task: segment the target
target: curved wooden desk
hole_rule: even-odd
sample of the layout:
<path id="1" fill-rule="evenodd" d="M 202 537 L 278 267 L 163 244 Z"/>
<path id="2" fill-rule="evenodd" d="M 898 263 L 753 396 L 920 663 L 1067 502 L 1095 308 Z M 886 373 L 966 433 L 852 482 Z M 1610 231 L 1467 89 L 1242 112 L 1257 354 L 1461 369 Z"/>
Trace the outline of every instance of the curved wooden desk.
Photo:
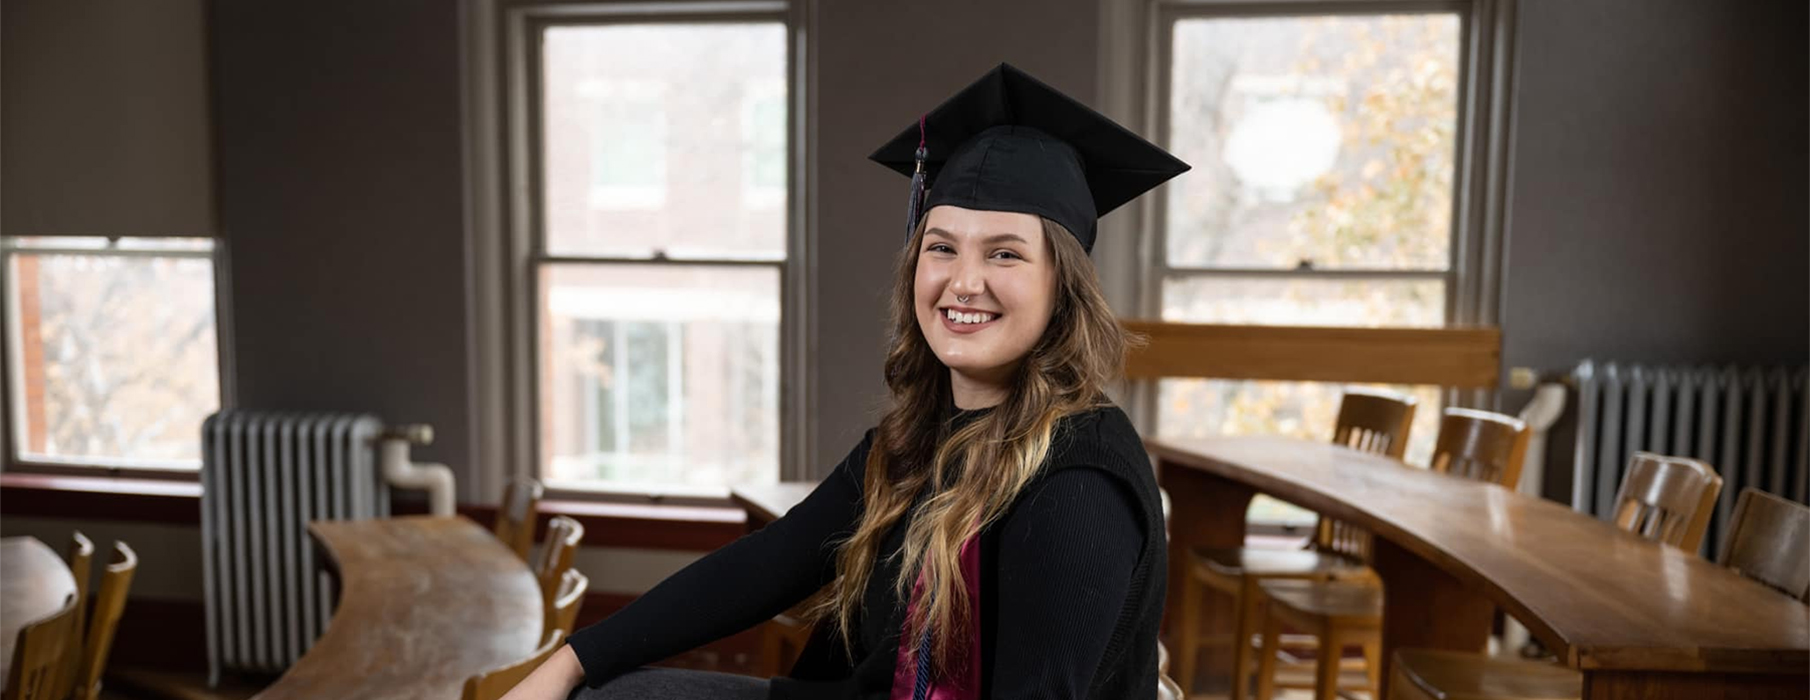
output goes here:
<path id="1" fill-rule="evenodd" d="M 747 528 L 751 533 L 782 517 L 818 487 L 816 482 L 782 482 L 773 484 L 738 486 L 731 489 L 731 499 L 743 508 L 748 514 Z"/>
<path id="2" fill-rule="evenodd" d="M 1385 583 L 1384 659 L 1398 646 L 1482 651 L 1496 604 L 1512 614 L 1568 665 L 1584 672 L 1584 698 L 1803 698 L 1810 677 L 1810 607 L 1682 551 L 1645 541 L 1557 504 L 1488 484 L 1453 478 L 1329 444 L 1284 438 L 1253 437 L 1145 442 L 1159 466 L 1159 480 L 1172 498 L 1170 562 L 1184 562 L 1188 547 L 1242 547 L 1248 501 L 1259 491 L 1362 527 L 1375 533 L 1374 566 Z M 1179 591 L 1183 567 L 1171 565 L 1169 591 Z"/>
<path id="3" fill-rule="evenodd" d="M 33 537 L 9 537 L 0 540 L 0 684 L 8 677 L 19 632 L 27 625 L 50 616 L 62 610 L 66 600 L 76 592 L 74 578 L 64 560 L 45 544 Z"/>
<path id="4" fill-rule="evenodd" d="M 459 697 L 467 676 L 531 656 L 541 635 L 542 601 L 538 583 L 526 565 L 487 531 L 467 519 L 422 516 L 358 521 L 313 522 L 308 529 L 338 571 L 341 585 L 338 605 L 328 628 L 311 649 L 258 699 L 428 698 L 439 700 Z"/>

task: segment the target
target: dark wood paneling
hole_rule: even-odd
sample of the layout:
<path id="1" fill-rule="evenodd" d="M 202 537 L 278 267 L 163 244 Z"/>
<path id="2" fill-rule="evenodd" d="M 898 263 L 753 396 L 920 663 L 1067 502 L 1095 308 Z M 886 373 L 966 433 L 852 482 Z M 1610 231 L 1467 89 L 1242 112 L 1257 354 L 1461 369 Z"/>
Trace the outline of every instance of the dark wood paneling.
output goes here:
<path id="1" fill-rule="evenodd" d="M 5 515 L 73 519 L 143 522 L 198 526 L 200 522 L 199 502 L 201 487 L 198 482 L 188 481 L 72 476 L 20 473 L 0 473 L 0 505 Z"/>
<path id="2" fill-rule="evenodd" d="M 159 670 L 205 672 L 207 668 L 204 604 L 197 600 L 175 600 L 133 597 L 129 599 L 121 618 L 108 664 L 109 668 L 154 668 Z"/>
<path id="3" fill-rule="evenodd" d="M 0 475 L 0 501 L 5 515 L 82 520 L 97 520 L 199 526 L 200 484 L 193 482 L 163 480 L 8 473 Z M 543 501 L 537 527 L 542 529 L 553 515 L 569 515 L 586 527 L 585 545 L 702 552 L 713 551 L 746 533 L 746 513 L 738 507 L 685 506 L 567 501 Z M 487 527 L 495 520 L 495 506 L 462 504 L 457 511 Z M 425 501 L 395 499 L 392 511 L 398 515 L 426 513 Z"/>

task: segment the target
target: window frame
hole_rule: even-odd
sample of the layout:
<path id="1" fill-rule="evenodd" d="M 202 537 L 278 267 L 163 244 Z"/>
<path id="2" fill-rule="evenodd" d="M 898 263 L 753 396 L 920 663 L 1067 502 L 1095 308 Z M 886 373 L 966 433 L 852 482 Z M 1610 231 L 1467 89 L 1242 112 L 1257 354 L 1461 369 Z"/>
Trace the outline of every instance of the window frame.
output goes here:
<path id="1" fill-rule="evenodd" d="M 54 243 L 22 245 L 17 240 L 34 236 L 0 235 L 0 303 L 6 310 L 4 327 L 0 327 L 0 394 L 0 470 L 6 473 L 187 482 L 199 483 L 201 463 L 192 468 L 169 466 L 126 466 L 125 461 L 100 458 L 36 459 L 23 456 L 17 436 L 24 413 L 24 396 L 13 391 L 22 380 L 17 374 L 23 371 L 22 349 L 14 341 L 13 323 L 20 318 L 16 295 L 12 291 L 12 258 L 19 254 L 77 255 L 100 257 L 206 259 L 210 263 L 215 324 L 215 340 L 218 405 L 216 411 L 229 409 L 234 396 L 231 378 L 230 327 L 224 291 L 227 287 L 224 240 L 210 236 L 82 236 L 69 238 L 106 238 L 107 248 L 56 245 L 61 236 L 38 237 Z M 122 239 L 166 239 L 171 238 L 206 239 L 209 244 L 208 250 L 137 248 L 119 248 Z"/>
<path id="2" fill-rule="evenodd" d="M 1319 270 L 1314 271 L 1217 269 L 1210 273 L 1222 279 L 1338 279 L 1342 278 L 1441 279 L 1445 282 L 1445 327 L 1498 326 L 1502 320 L 1507 198 L 1512 165 L 1509 147 L 1512 136 L 1516 0 L 1144 0 L 1102 10 L 1102 76 L 1137 88 L 1106 91 L 1106 108 L 1140 125 L 1156 144 L 1168 144 L 1174 22 L 1182 19 L 1209 18 L 1456 13 L 1460 25 L 1458 105 L 1454 137 L 1452 235 L 1446 271 Z M 1167 188 L 1160 188 L 1135 204 L 1130 220 L 1115 224 L 1135 240 L 1112 264 L 1114 273 L 1134 273 L 1139 282 L 1121 292 L 1132 296 L 1124 304 L 1142 318 L 1161 319 L 1164 281 L 1195 276 L 1187 267 L 1167 265 Z M 1127 383 L 1127 406 L 1138 429 L 1154 434 L 1160 407 L 1157 380 L 1143 379 Z M 1443 405 L 1497 409 L 1500 396 L 1492 389 L 1444 389 Z M 1251 523 L 1252 532 L 1288 534 L 1298 531 L 1279 523 Z"/>
<path id="3" fill-rule="evenodd" d="M 1295 268 L 1219 267 L 1171 264 L 1168 258 L 1167 191 L 1159 192 L 1154 199 L 1147 239 L 1142 307 L 1151 318 L 1161 318 L 1164 283 L 1170 280 L 1211 279 L 1440 281 L 1445 285 L 1444 324 L 1475 322 L 1458 312 L 1465 284 L 1477 275 L 1467 266 L 1464 194 L 1473 169 L 1473 153 L 1464 146 L 1472 129 L 1471 94 L 1475 86 L 1473 52 L 1476 2 L 1465 0 L 1343 0 L 1308 2 L 1285 0 L 1222 2 L 1192 0 L 1158 2 L 1151 38 L 1156 54 L 1150 81 L 1152 134 L 1164 145 L 1169 141 L 1174 30 L 1179 20 L 1204 19 L 1313 17 L 1330 15 L 1363 16 L 1392 14 L 1455 15 L 1459 24 L 1457 115 L 1454 134 L 1452 220 L 1446 269 L 1382 268 Z"/>
<path id="4" fill-rule="evenodd" d="M 1161 319 L 1163 283 L 1171 276 L 1184 279 L 1199 274 L 1236 279 L 1442 279 L 1445 285 L 1445 327 L 1498 325 L 1502 317 L 1502 287 L 1510 158 L 1516 0 L 1145 0 L 1140 7 L 1108 16 L 1102 24 L 1104 73 L 1143 87 L 1141 94 L 1110 94 L 1109 106 L 1134 117 L 1157 144 L 1168 142 L 1173 30 L 1178 19 L 1456 13 L 1460 25 L 1458 105 L 1454 137 L 1452 235 L 1446 271 L 1336 269 L 1311 271 L 1220 268 L 1203 271 L 1167 264 L 1167 188 L 1160 188 L 1136 204 L 1136 252 L 1131 255 L 1138 284 L 1129 306 L 1142 318 Z M 1140 381 L 1130 388 L 1134 419 L 1141 428 L 1154 430 L 1157 406 L 1155 381 Z M 1491 408 L 1498 398 L 1493 390 L 1446 390 L 1446 404 Z M 1131 59 L 1114 62 L 1107 52 L 1141 42 L 1146 49 Z"/>
<path id="5" fill-rule="evenodd" d="M 629 265 L 774 269 L 779 277 L 779 480 L 786 481 L 809 478 L 802 452 L 808 441 L 804 418 L 808 376 L 803 357 L 808 302 L 804 272 L 809 250 L 805 224 L 805 74 L 802 63 L 804 14 L 802 3 L 768 0 L 684 0 L 646 3 L 495 0 L 490 12 L 480 11 L 473 25 L 475 89 L 469 107 L 497 121 L 477 124 L 481 150 L 484 127 L 494 127 L 499 139 L 494 152 L 477 152 L 478 168 L 495 167 L 499 186 L 476 195 L 479 259 L 487 247 L 505 262 L 490 283 L 479 273 L 479 329 L 500 328 L 502 348 L 479 346 L 479 395 L 485 406 L 508 406 L 509 413 L 488 412 L 500 426 L 487 432 L 485 408 L 480 408 L 480 455 L 497 455 L 502 462 L 475 475 L 478 494 L 496 493 L 510 477 L 540 477 L 543 460 L 540 372 L 541 269 L 551 265 Z M 786 237 L 784 258 L 685 258 L 550 254 L 544 225 L 542 168 L 541 41 L 548 27 L 626 24 L 734 24 L 776 21 L 786 29 Z M 730 504 L 728 489 L 684 487 L 657 489 L 605 482 L 589 488 L 549 485 L 549 497 L 580 500 L 720 506 Z"/>

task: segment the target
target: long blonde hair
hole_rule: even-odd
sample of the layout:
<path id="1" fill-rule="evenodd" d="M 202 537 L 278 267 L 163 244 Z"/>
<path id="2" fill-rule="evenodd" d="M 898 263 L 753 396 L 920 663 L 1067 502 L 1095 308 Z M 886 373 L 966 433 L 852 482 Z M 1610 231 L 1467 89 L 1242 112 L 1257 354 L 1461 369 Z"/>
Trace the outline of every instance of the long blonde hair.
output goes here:
<path id="1" fill-rule="evenodd" d="M 987 413 L 951 433 L 944 411 L 952 402 L 949 372 L 926 342 L 914 313 L 914 280 L 925 228 L 921 221 L 897 263 L 891 301 L 892 338 L 884 369 L 892 400 L 877 428 L 866 462 L 863 515 L 853 534 L 838 546 L 835 581 L 811 601 L 811 619 L 832 624 L 847 648 L 852 646 L 853 630 L 883 538 L 928 483 L 936 489 L 908 521 L 898 578 L 893 582 L 899 600 L 908 600 L 921 569 L 925 574 L 925 590 L 906 627 L 907 646 L 929 628 L 936 670 L 948 676 L 966 655 L 971 626 L 968 595 L 958 559 L 962 546 L 973 535 L 999 518 L 1038 472 L 1050 448 L 1059 419 L 1106 403 L 1105 388 L 1121 376 L 1128 347 L 1138 341 L 1121 326 L 1104 298 L 1088 254 L 1068 230 L 1045 217 L 1041 224 L 1057 273 L 1053 314 L 1043 335 L 1020 364 L 1004 400 Z"/>

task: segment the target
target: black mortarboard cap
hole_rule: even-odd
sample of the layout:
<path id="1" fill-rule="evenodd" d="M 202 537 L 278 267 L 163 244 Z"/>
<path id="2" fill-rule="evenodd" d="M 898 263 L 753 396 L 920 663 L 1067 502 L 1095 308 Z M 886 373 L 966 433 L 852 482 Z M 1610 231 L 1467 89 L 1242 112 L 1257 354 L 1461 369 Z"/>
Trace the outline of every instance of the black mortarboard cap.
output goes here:
<path id="1" fill-rule="evenodd" d="M 917 226 L 919 217 L 933 207 L 946 204 L 972 209 L 1028 213 L 1048 218 L 1066 227 L 1090 252 L 1095 239 L 1097 218 L 1189 169 L 1189 165 L 1090 108 L 1004 62 L 912 124 L 871 155 L 869 159 L 914 178 L 907 235 Z M 928 200 L 920 201 L 920 190 L 928 185 Z"/>

